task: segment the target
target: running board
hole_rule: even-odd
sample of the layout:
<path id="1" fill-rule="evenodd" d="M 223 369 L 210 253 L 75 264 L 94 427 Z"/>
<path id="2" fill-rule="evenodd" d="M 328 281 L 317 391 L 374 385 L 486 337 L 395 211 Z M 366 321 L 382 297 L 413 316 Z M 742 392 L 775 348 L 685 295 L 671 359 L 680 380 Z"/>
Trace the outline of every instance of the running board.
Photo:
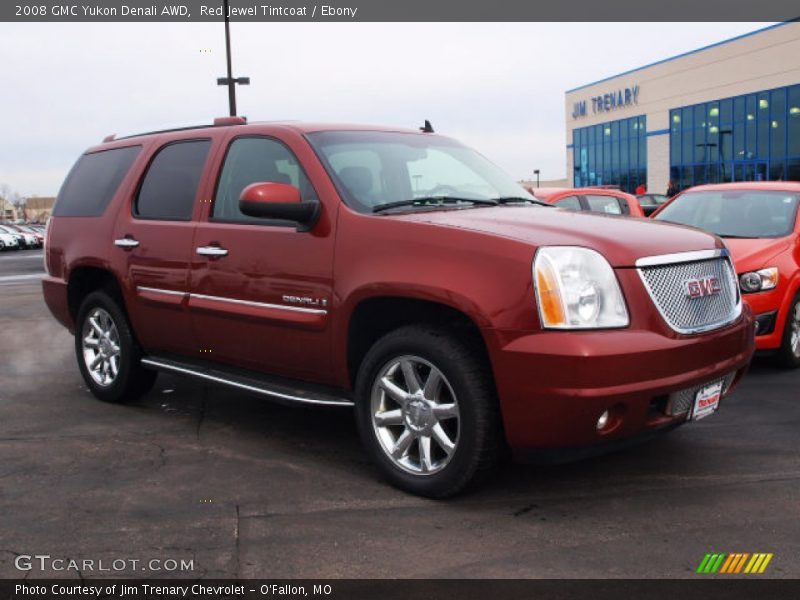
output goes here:
<path id="1" fill-rule="evenodd" d="M 198 364 L 162 357 L 149 356 L 141 359 L 141 364 L 148 368 L 191 376 L 215 383 L 268 396 L 272 399 L 281 403 L 293 405 L 299 404 L 329 406 L 353 406 L 354 402 L 347 396 L 347 392 L 298 381 L 270 376 L 252 372 L 229 369 L 215 365 Z"/>

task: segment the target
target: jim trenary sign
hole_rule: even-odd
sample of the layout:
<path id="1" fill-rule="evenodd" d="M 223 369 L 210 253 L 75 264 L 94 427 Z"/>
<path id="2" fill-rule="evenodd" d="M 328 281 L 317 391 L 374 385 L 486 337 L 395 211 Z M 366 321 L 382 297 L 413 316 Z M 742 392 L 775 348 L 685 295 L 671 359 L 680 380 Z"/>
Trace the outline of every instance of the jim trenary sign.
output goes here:
<path id="1" fill-rule="evenodd" d="M 574 103 L 572 118 L 577 119 L 587 115 L 587 109 L 590 101 L 591 105 L 592 114 L 610 112 L 619 108 L 638 104 L 639 86 L 635 85 L 623 88 L 600 95 L 592 97 L 589 101 L 584 100 Z"/>

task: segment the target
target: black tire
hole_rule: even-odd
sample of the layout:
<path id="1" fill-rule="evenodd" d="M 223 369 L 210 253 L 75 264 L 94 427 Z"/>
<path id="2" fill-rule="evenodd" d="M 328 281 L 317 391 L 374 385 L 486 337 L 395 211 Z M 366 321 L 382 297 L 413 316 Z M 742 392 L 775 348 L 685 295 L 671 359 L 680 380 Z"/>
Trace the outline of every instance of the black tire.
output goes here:
<path id="1" fill-rule="evenodd" d="M 791 303 L 786 319 L 781 346 L 776 355 L 776 359 L 778 364 L 786 368 L 796 368 L 800 367 L 800 352 L 795 352 L 792 343 L 792 337 L 796 324 L 795 320 L 800 312 L 800 291 L 794 297 Z"/>
<path id="2" fill-rule="evenodd" d="M 158 372 L 145 369 L 140 365 L 141 351 L 132 333 L 126 314 L 117 301 L 105 291 L 95 291 L 86 296 L 78 310 L 75 335 L 75 352 L 80 371 L 90 391 L 100 400 L 113 403 L 122 403 L 136 400 L 153 388 Z M 99 383 L 91 374 L 85 358 L 84 340 L 89 318 L 101 316 L 105 319 L 104 314 L 108 316 L 116 329 L 118 343 L 115 344 L 119 350 L 116 375 L 105 384 Z"/>
<path id="3" fill-rule="evenodd" d="M 483 479 L 497 463 L 504 447 L 498 403 L 493 379 L 488 361 L 478 341 L 435 326 L 412 325 L 403 327 L 389 333 L 376 342 L 368 352 L 360 366 L 356 382 L 356 416 L 359 432 L 366 450 L 386 478 L 395 486 L 418 495 L 436 498 L 452 496 Z M 423 384 L 427 367 L 427 378 L 436 369 L 443 378 L 439 388 L 451 404 L 456 404 L 458 408 L 455 439 L 455 447 L 450 454 L 428 433 L 428 458 L 434 444 L 433 452 L 441 455 L 439 471 L 431 470 L 426 474 L 410 472 L 389 455 L 389 450 L 383 450 L 387 439 L 396 442 L 403 434 L 410 433 L 424 437 L 424 433 L 412 432 L 406 419 L 413 418 L 401 407 L 402 423 L 392 425 L 391 431 L 397 431 L 396 438 L 381 438 L 373 421 L 373 391 L 381 398 L 390 398 L 389 393 L 378 390 L 378 377 L 388 377 L 387 366 L 397 364 L 394 374 L 400 374 L 402 359 L 422 360 L 416 365 L 421 369 L 418 383 Z M 420 469 L 423 463 L 421 442 L 416 438 L 405 452 L 409 458 L 415 443 Z M 374 399 L 379 403 L 386 400 Z"/>

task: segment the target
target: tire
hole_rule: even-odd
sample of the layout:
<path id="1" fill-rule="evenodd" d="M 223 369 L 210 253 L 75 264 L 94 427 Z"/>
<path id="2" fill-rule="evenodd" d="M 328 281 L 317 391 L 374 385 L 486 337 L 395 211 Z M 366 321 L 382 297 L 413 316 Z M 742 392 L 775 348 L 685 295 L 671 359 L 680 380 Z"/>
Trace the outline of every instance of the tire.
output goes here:
<path id="1" fill-rule="evenodd" d="M 356 416 L 359 432 L 366 450 L 386 478 L 395 486 L 418 495 L 436 498 L 453 496 L 488 475 L 500 456 L 503 446 L 498 403 L 490 367 L 476 342 L 435 326 L 414 325 L 400 328 L 379 339 L 368 352 L 360 366 L 356 381 Z"/>
<path id="2" fill-rule="evenodd" d="M 141 368 L 141 351 L 132 333 L 127 317 L 117 301 L 105 291 L 95 291 L 85 297 L 77 314 L 75 337 L 75 352 L 80 371 L 90 391 L 99 399 L 106 402 L 119 403 L 133 401 L 149 391 L 153 386 L 157 377 L 157 372 Z M 89 368 L 96 363 L 97 367 Z"/>
<path id="3" fill-rule="evenodd" d="M 800 292 L 798 292 L 792 300 L 787 316 L 783 334 L 781 346 L 776 355 L 776 359 L 779 364 L 787 368 L 796 368 L 800 367 Z"/>

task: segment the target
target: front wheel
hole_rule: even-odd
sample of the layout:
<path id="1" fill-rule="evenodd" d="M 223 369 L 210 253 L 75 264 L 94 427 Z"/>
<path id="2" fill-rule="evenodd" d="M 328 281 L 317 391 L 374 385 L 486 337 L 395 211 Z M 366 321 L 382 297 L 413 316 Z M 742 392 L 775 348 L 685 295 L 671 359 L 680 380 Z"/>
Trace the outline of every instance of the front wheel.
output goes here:
<path id="1" fill-rule="evenodd" d="M 157 376 L 156 372 L 142 368 L 140 364 L 141 355 L 138 345 L 133 336 L 125 313 L 114 299 L 104 291 L 91 292 L 84 300 L 78 312 L 75 336 L 75 351 L 81 373 L 91 392 L 101 400 L 109 402 L 123 402 L 135 400 L 152 388 Z"/>
<path id="2" fill-rule="evenodd" d="M 487 473 L 498 459 L 502 436 L 499 424 L 499 414 L 491 372 L 475 342 L 434 327 L 408 326 L 387 334 L 370 349 L 360 368 L 356 386 L 358 426 L 364 445 L 385 476 L 396 486 L 419 495 L 440 498 L 456 494 L 480 476 Z"/>
<path id="3" fill-rule="evenodd" d="M 800 367 L 800 291 L 793 299 L 788 312 L 782 340 L 782 344 L 778 352 L 777 357 L 780 364 L 788 368 L 795 368 Z"/>

